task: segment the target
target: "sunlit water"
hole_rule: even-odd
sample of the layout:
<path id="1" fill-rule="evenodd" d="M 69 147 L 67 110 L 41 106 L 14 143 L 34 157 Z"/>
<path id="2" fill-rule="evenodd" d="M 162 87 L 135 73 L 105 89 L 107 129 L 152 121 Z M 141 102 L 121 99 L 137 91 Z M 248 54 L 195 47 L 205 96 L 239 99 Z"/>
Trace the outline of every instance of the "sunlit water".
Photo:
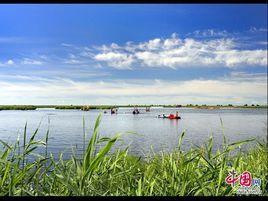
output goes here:
<path id="1" fill-rule="evenodd" d="M 102 113 L 102 119 L 100 127 L 100 134 L 102 137 L 106 136 L 111 137 L 119 132 L 123 134 L 122 137 L 123 141 L 117 142 L 116 147 L 124 148 L 129 145 L 129 151 L 133 154 L 141 156 L 147 153 L 152 149 L 156 153 L 163 150 L 168 151 L 175 149 L 178 143 L 179 136 L 185 129 L 186 133 L 183 143 L 184 150 L 195 145 L 201 145 L 208 140 L 211 135 L 213 135 L 216 147 L 222 145 L 223 133 L 230 142 L 252 138 L 256 138 L 259 140 L 265 140 L 267 133 L 267 109 L 230 109 L 212 110 L 181 108 L 167 108 L 153 109 L 149 112 L 145 112 L 145 109 L 141 109 L 142 114 L 132 115 L 132 109 L 128 108 L 120 108 L 117 114 L 110 115 L 109 109 L 107 114 L 103 114 L 103 110 L 79 111 L 81 110 L 51 110 L 29 111 L 0 111 L 0 139 L 14 144 L 19 135 L 21 142 L 23 137 L 23 129 L 27 120 L 27 138 L 29 139 L 41 120 L 41 125 L 36 138 L 41 140 L 45 139 L 46 132 L 49 126 L 50 131 L 49 135 L 48 150 L 56 155 L 60 152 L 64 152 L 66 158 L 72 151 L 71 147 L 76 147 L 78 155 L 83 149 L 83 115 L 85 119 L 87 140 L 91 136 L 95 121 L 99 113 Z M 177 120 L 161 119 L 156 117 L 159 114 L 164 114 L 174 113 L 178 110 L 183 119 Z M 133 132 L 137 134 L 127 134 L 127 132 Z M 222 118 L 223 126 L 221 126 L 221 120 Z M 50 118 L 50 124 L 47 123 Z"/>

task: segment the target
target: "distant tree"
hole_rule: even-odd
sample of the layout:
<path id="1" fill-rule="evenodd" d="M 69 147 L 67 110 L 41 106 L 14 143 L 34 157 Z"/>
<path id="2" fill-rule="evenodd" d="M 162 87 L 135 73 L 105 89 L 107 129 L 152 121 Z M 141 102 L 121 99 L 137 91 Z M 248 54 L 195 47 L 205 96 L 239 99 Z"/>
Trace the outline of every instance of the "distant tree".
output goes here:
<path id="1" fill-rule="evenodd" d="M 249 105 L 245 104 L 243 105 L 246 107 Z"/>
<path id="2" fill-rule="evenodd" d="M 228 104 L 229 108 L 230 107 L 234 106 L 232 104 Z"/>
<path id="3" fill-rule="evenodd" d="M 251 106 L 255 106 L 253 103 Z"/>

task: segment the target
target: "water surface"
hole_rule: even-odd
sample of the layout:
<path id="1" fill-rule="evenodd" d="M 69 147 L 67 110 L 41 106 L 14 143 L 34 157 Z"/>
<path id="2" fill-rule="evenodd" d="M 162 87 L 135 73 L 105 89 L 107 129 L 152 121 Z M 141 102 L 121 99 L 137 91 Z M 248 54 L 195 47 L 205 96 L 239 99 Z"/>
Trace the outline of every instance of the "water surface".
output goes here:
<path id="1" fill-rule="evenodd" d="M 103 114 L 103 110 L 79 111 L 81 110 L 47 110 L 25 111 L 0 111 L 0 139 L 11 143 L 16 141 L 18 137 L 22 140 L 24 126 L 27 120 L 27 138 L 31 135 L 38 126 L 41 120 L 41 125 L 36 139 L 44 139 L 48 126 L 50 130 L 48 150 L 56 154 L 62 151 L 68 155 L 71 153 L 71 147 L 77 147 L 79 154 L 83 148 L 83 131 L 82 120 L 84 115 L 86 126 L 87 140 L 91 136 L 96 118 L 102 112 L 102 119 L 100 129 L 101 136 L 107 136 L 111 137 L 118 132 L 123 133 L 122 142 L 117 142 L 117 147 L 123 148 L 129 145 L 131 153 L 142 156 L 150 151 L 152 146 L 155 152 L 163 151 L 172 151 L 177 145 L 179 136 L 185 129 L 186 133 L 182 148 L 186 149 L 194 145 L 202 145 L 212 135 L 217 146 L 222 145 L 223 132 L 230 143 L 235 141 L 247 139 L 253 137 L 262 140 L 266 139 L 267 131 L 267 109 L 226 109 L 212 110 L 184 108 L 163 108 L 153 109 L 149 112 L 145 112 L 145 109 L 141 109 L 142 114 L 132 115 L 132 108 L 119 108 L 118 113 L 111 115 L 107 109 L 108 114 Z M 164 114 L 174 113 L 178 110 L 183 119 L 177 120 L 161 119 L 157 118 L 157 114 Z M 137 134 L 124 134 L 128 132 L 136 132 Z M 50 124 L 47 123 L 49 118 Z M 221 125 L 222 118 L 223 128 Z"/>

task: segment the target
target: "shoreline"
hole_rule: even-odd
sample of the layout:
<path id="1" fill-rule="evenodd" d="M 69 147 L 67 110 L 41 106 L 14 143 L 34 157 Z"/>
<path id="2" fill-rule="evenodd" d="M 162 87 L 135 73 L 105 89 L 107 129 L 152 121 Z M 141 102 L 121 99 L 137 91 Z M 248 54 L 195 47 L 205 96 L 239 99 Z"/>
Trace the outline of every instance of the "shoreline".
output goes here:
<path id="1" fill-rule="evenodd" d="M 131 105 L 0 105 L 0 111 L 3 110 L 38 110 L 47 109 L 64 110 L 68 110 L 75 109 L 87 111 L 88 110 L 101 109 L 106 110 L 114 108 L 125 108 L 142 107 L 140 108 L 147 107 L 156 107 L 171 108 L 182 109 L 186 108 L 197 109 L 205 109 L 209 110 L 224 109 L 267 109 L 268 107 L 267 105 L 253 105 L 247 106 L 243 105 L 239 106 L 232 106 L 228 105 L 224 106 L 223 105 L 219 106 L 211 105 L 183 105 L 179 106 L 169 105 L 137 105 L 139 106 Z M 87 108 L 86 110 L 83 108 Z"/>

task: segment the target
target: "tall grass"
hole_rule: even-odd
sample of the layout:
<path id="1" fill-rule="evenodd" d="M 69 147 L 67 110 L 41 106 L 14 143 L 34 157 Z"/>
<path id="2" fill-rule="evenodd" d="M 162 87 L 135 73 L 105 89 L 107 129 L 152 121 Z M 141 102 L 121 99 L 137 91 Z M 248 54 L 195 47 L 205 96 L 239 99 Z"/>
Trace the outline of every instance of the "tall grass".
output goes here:
<path id="1" fill-rule="evenodd" d="M 47 153 L 47 147 L 49 139 L 49 128 L 44 141 L 35 140 L 38 129 L 38 127 L 27 142 L 26 138 L 27 124 L 25 125 L 23 146 L 18 139 L 14 146 L 0 140 L 2 147 L 0 150 L 0 195 L 30 195 L 34 196 L 41 195 L 61 195 L 65 196 L 80 195 L 137 195 L 141 196 L 146 195 L 171 195 L 175 196 L 194 195 L 214 196 L 227 195 L 235 195 L 234 189 L 226 184 L 224 180 L 227 175 L 229 170 L 234 169 L 238 172 L 247 170 L 254 174 L 252 176 L 262 179 L 262 189 L 263 195 L 268 195 L 267 190 L 267 151 L 268 147 L 263 143 L 257 142 L 257 145 L 253 147 L 245 153 L 241 151 L 240 146 L 253 140 L 247 140 L 229 144 L 225 143 L 223 147 L 212 153 L 213 143 L 213 138 L 211 137 L 206 144 L 200 147 L 193 147 L 186 152 L 181 149 L 181 145 L 185 134 L 184 132 L 179 136 L 177 149 L 170 153 L 166 153 L 154 154 L 147 158 L 143 159 L 130 155 L 127 148 L 123 150 L 116 150 L 113 154 L 108 154 L 112 147 L 120 137 L 120 133 L 111 138 L 100 138 L 99 133 L 99 127 L 101 120 L 101 116 L 98 116 L 90 139 L 88 143 L 84 148 L 84 153 L 80 159 L 74 153 L 70 159 L 63 160 L 62 153 L 57 161 L 53 155 Z M 34 154 L 34 150 L 40 146 L 45 146 L 45 152 L 44 156 Z M 31 162 L 26 159 L 31 156 L 35 159 Z M 83 119 L 83 139 L 85 139 L 84 123 Z M 236 155 L 231 155 L 232 151 L 237 151 Z"/>

